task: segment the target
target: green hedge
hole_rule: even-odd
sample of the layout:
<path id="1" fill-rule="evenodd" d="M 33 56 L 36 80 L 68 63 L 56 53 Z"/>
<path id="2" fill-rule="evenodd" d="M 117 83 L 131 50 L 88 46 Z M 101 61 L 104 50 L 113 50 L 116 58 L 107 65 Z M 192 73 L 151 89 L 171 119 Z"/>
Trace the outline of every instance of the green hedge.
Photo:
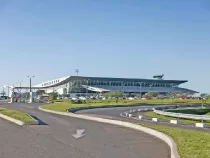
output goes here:
<path id="1" fill-rule="evenodd" d="M 167 110 L 167 112 L 181 113 L 186 114 L 191 114 L 202 115 L 206 114 L 210 112 L 210 108 L 202 108 L 204 109 L 201 108 L 199 109 L 181 109 Z"/>

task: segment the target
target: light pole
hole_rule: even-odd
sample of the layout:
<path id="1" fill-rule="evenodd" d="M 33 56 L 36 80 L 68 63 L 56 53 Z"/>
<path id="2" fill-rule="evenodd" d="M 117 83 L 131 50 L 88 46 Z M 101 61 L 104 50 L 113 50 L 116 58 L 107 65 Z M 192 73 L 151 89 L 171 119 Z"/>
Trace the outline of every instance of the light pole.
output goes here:
<path id="1" fill-rule="evenodd" d="M 139 89 L 140 97 L 141 99 L 142 97 L 142 83 L 144 82 L 138 82 L 140 85 Z"/>
<path id="2" fill-rule="evenodd" d="M 123 89 L 123 97 L 125 97 L 124 87 L 126 84 L 127 83 L 122 83 Z"/>
<path id="3" fill-rule="evenodd" d="M 3 98 L 4 96 L 5 92 L 4 89 L 4 85 L 3 87 Z"/>
<path id="4" fill-rule="evenodd" d="M 30 80 L 30 92 L 32 92 L 31 89 L 31 80 L 34 76 L 35 78 L 34 74 L 33 76 L 27 76 Z"/>
<path id="5" fill-rule="evenodd" d="M 88 90 L 88 82 L 90 79 L 87 80 L 86 91 L 86 96 L 87 98 Z"/>
<path id="6" fill-rule="evenodd" d="M 79 69 L 75 69 L 75 71 L 78 77 Z"/>
<path id="7" fill-rule="evenodd" d="M 9 85 L 7 86 L 8 90 L 8 94 L 7 99 L 9 99 Z"/>
<path id="8" fill-rule="evenodd" d="M 171 85 L 171 89 L 172 99 L 172 104 L 173 102 L 173 97 L 175 96 L 173 90 L 173 86 L 175 85 L 171 84 L 169 85 Z"/>
<path id="9" fill-rule="evenodd" d="M 21 83 L 24 81 L 22 80 L 18 80 L 17 84 L 18 82 L 20 86 L 20 103 L 21 101 Z"/>

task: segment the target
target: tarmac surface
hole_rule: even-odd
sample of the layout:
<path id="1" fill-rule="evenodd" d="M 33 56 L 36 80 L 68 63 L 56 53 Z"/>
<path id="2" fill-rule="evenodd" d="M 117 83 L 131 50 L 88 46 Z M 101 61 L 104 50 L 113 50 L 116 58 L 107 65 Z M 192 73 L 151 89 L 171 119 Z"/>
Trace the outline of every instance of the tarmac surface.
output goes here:
<path id="1" fill-rule="evenodd" d="M 128 112 L 130 110 L 147 109 L 151 109 L 156 107 L 160 107 L 161 105 L 156 105 L 157 106 L 151 105 L 139 105 L 141 106 L 130 107 L 126 107 L 108 108 L 101 108 L 85 110 L 82 110 L 75 112 L 79 114 L 84 114 L 86 115 L 100 117 L 118 120 L 130 122 L 135 123 L 143 123 L 160 125 L 170 127 L 180 128 L 198 131 L 209 132 L 210 132 L 210 127 L 204 128 L 196 128 L 194 124 L 184 123 L 175 124 L 171 124 L 169 121 L 161 120 L 161 118 L 159 122 L 154 122 L 151 117 L 148 117 L 144 115 L 145 112 L 134 112 L 132 118 L 124 117 L 123 118 L 120 114 L 124 112 Z M 138 114 L 139 115 L 143 116 L 143 119 L 139 120 L 138 118 Z M 162 106 L 166 106 L 164 105 L 162 105 Z"/>
<path id="2" fill-rule="evenodd" d="M 85 120 L 52 114 L 39 111 L 37 105 L 19 104 L 21 103 L 7 104 L 0 101 L 0 107 L 5 107 L 11 109 L 15 109 L 26 112 L 38 120 L 39 120 L 39 125 L 33 125 L 19 126 L 4 120 L 0 119 L 0 132 L 1 136 L 0 147 L 0 157 L 3 158 L 170 158 L 170 148 L 162 141 L 155 137 L 142 132 L 137 131 L 127 128 Z M 75 134 L 77 129 L 85 129 L 85 136 L 77 139 L 71 135 Z"/>

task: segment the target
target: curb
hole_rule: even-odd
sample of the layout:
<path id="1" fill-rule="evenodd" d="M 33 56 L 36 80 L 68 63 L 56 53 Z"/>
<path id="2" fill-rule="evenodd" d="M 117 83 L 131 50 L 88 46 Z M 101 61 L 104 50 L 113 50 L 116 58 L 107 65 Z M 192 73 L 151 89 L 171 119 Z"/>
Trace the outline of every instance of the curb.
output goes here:
<path id="1" fill-rule="evenodd" d="M 44 109 L 39 106 L 38 109 L 42 111 L 56 114 L 61 115 L 69 116 L 71 117 L 83 119 L 88 120 L 105 123 L 110 124 L 118 125 L 121 126 L 130 128 L 141 131 L 156 137 L 164 141 L 170 147 L 171 153 L 171 158 L 180 158 L 179 153 L 178 155 L 176 144 L 172 138 L 165 134 L 155 130 L 145 127 L 128 122 L 116 120 L 112 120 L 103 118 L 89 116 L 77 114 L 64 112 L 58 112 L 50 110 Z"/>
<path id="2" fill-rule="evenodd" d="M 35 120 L 32 116 L 27 113 L 25 114 L 27 115 L 35 121 L 31 122 L 24 122 L 24 125 L 38 125 L 39 123 L 39 121 Z"/>
<path id="3" fill-rule="evenodd" d="M 34 125 L 38 124 L 38 121 L 35 120 L 34 122 L 24 122 L 16 119 L 8 116 L 0 113 L 0 118 L 2 118 L 16 124 L 21 126 L 26 125 Z M 27 114 L 29 116 L 32 118 L 31 116 Z"/>

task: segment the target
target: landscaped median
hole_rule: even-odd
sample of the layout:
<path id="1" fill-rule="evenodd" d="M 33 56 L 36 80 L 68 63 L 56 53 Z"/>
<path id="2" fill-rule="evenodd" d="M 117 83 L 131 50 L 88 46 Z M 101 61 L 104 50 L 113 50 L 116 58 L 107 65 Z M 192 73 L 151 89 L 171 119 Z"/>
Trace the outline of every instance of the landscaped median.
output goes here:
<path id="1" fill-rule="evenodd" d="M 38 124 L 37 120 L 36 120 L 26 113 L 20 111 L 7 109 L 8 108 L 0 108 L 0 118 L 2 118 L 9 121 L 19 125 L 34 124 Z"/>
<path id="2" fill-rule="evenodd" d="M 174 104 L 200 104 L 201 102 L 200 100 L 192 99 L 181 100 L 175 99 L 154 99 L 152 100 L 87 100 L 86 103 L 78 104 L 74 104 L 66 100 L 57 101 L 57 102 L 51 104 L 43 105 L 42 108 L 50 110 L 58 111 L 63 112 L 69 109 L 77 108 L 90 107 L 103 107 L 122 106 L 126 106 L 131 105 L 129 106 L 144 105 L 155 105 Z"/>
<path id="3" fill-rule="evenodd" d="M 181 158 L 210 158 L 210 134 L 209 132 L 205 132 L 190 130 L 172 127 L 168 127 L 159 125 L 155 125 L 147 124 L 140 123 L 141 126 L 143 126 L 151 128 L 166 134 L 172 138 L 176 143 L 177 145 L 178 153 L 179 153 Z"/>

